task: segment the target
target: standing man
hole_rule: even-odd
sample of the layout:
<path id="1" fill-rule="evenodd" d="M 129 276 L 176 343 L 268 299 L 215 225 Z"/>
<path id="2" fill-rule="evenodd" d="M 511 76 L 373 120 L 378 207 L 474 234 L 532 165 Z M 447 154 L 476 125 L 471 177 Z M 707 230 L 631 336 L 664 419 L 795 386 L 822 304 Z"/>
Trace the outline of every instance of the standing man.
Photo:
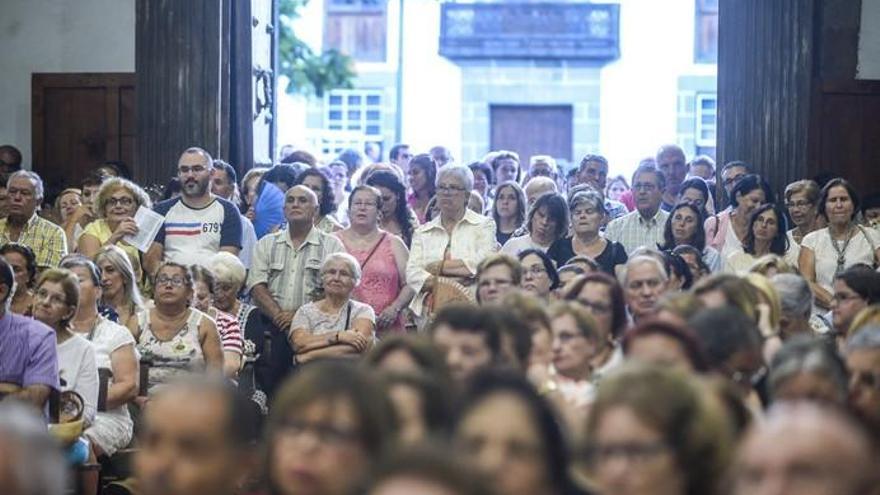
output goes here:
<path id="1" fill-rule="evenodd" d="M 7 181 L 8 209 L 8 216 L 0 221 L 0 244 L 15 242 L 27 245 L 34 251 L 37 265 L 41 270 L 58 266 L 62 257 L 66 255 L 68 251 L 65 232 L 62 228 L 36 214 L 37 207 L 42 203 L 44 193 L 43 182 L 37 173 L 25 170 L 21 170 L 12 174 Z"/>
<path id="2" fill-rule="evenodd" d="M 238 256 L 242 243 L 242 230 L 240 214 L 233 204 L 210 193 L 210 184 L 213 172 L 213 160 L 209 153 L 202 148 L 192 147 L 183 152 L 178 162 L 178 177 L 180 181 L 182 195 L 156 204 L 153 210 L 165 216 L 165 220 L 150 248 L 144 256 L 144 264 L 149 274 L 153 275 L 163 259 L 187 265 L 204 264 L 219 251 L 226 251 Z"/>
<path id="3" fill-rule="evenodd" d="M 736 184 L 745 176 L 753 173 L 753 167 L 746 162 L 738 161 L 733 161 L 725 164 L 721 171 L 722 184 L 727 195 L 728 201 L 730 203 L 731 192 Z M 716 211 L 718 208 L 716 205 Z M 728 211 L 730 208 L 728 205 Z"/>
<path id="4" fill-rule="evenodd" d="M 604 156 L 591 154 L 587 154 L 582 159 L 576 173 L 576 180 L 577 184 L 587 184 L 602 194 L 605 199 L 605 208 L 608 214 L 608 219 L 611 220 L 621 217 L 627 214 L 628 210 L 624 204 L 605 197 L 606 186 L 609 169 L 609 165 L 607 160 Z"/>
<path id="5" fill-rule="evenodd" d="M 389 161 L 400 169 L 403 174 L 404 180 L 408 180 L 409 164 L 413 156 L 410 150 L 410 146 L 408 144 L 399 143 L 391 147 L 389 154 Z"/>
<path id="6" fill-rule="evenodd" d="M 214 172 L 211 182 L 211 190 L 213 194 L 237 206 L 240 201 L 237 183 L 238 181 L 236 170 L 229 163 L 218 159 L 213 161 Z M 257 239 L 254 227 L 251 221 L 243 215 L 240 215 L 242 230 L 242 246 L 239 254 L 239 258 L 244 266 L 249 269 L 251 265 L 252 255 Z"/>
<path id="7" fill-rule="evenodd" d="M 262 313 L 271 320 L 274 328 L 271 334 L 271 352 L 268 376 L 264 382 L 264 389 L 270 396 L 291 368 L 293 363 L 293 352 L 288 339 L 288 334 L 294 314 L 300 306 L 314 299 L 321 288 L 320 267 L 328 254 L 345 251 L 341 242 L 335 237 L 314 228 L 314 219 L 318 209 L 318 201 L 315 193 L 303 185 L 291 187 L 285 194 L 284 212 L 288 228 L 264 236 L 257 243 L 247 284 L 251 296 Z"/>
<path id="8" fill-rule="evenodd" d="M 643 164 L 634 172 L 632 188 L 636 205 L 636 210 L 610 222 L 606 229 L 605 234 L 608 239 L 623 244 L 627 253 L 631 253 L 641 246 L 653 248 L 664 243 L 664 229 L 668 213 L 659 208 L 666 185 L 665 174 L 652 164 Z"/>
<path id="9" fill-rule="evenodd" d="M 435 146 L 430 149 L 429 152 L 433 161 L 436 163 L 437 169 L 441 168 L 454 160 L 452 153 L 449 149 L 443 146 Z"/>
<path id="10" fill-rule="evenodd" d="M 662 196 L 661 209 L 670 212 L 677 202 L 677 198 L 681 184 L 686 177 L 688 168 L 684 151 L 679 146 L 672 144 L 667 144 L 660 147 L 655 158 L 657 168 L 666 176 L 666 186 Z"/>

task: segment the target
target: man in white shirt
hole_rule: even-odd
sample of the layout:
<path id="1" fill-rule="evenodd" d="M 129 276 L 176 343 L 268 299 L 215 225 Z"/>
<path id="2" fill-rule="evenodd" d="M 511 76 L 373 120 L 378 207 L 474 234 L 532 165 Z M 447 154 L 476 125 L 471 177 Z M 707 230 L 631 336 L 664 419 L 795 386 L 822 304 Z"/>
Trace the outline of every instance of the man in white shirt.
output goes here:
<path id="1" fill-rule="evenodd" d="M 627 253 L 631 253 L 640 247 L 655 248 L 664 242 L 664 228 L 668 213 L 660 209 L 661 202 L 666 183 L 665 175 L 652 164 L 643 164 L 634 172 L 632 188 L 637 209 L 625 215 L 610 222 L 606 228 L 605 235 L 609 240 L 623 244 Z"/>

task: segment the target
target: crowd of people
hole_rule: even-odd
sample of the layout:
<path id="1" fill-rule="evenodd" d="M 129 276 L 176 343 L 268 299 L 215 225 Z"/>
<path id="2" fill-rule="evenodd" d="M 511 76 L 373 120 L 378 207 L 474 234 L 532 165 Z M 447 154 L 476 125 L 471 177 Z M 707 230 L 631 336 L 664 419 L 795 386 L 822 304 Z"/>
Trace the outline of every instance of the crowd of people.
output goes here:
<path id="1" fill-rule="evenodd" d="M 847 179 L 829 176 L 771 185 L 744 161 L 717 166 L 709 156 L 686 157 L 680 146 L 666 145 L 640 162 L 631 177 L 611 176 L 608 159 L 590 153 L 568 171 L 544 154 L 525 159 L 502 149 L 463 166 L 441 145 L 419 155 L 401 143 L 391 149 L 387 161 L 368 162 L 354 149 L 325 164 L 308 152 L 287 147 L 278 164 L 245 172 L 195 146 L 181 152 L 173 179 L 161 190 L 139 186 L 122 163 L 103 163 L 80 182 L 50 193 L 12 145 L 0 150 L 0 407 L 0 493 L 14 495 L 105 494 L 428 495 L 609 495 L 880 494 L 880 194 L 861 196 Z"/>

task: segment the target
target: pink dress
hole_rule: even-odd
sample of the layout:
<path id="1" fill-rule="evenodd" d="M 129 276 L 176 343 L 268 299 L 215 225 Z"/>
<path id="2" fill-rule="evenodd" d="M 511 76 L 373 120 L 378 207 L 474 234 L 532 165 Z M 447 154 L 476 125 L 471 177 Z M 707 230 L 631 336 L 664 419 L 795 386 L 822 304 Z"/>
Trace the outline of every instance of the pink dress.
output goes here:
<path id="1" fill-rule="evenodd" d="M 396 299 L 401 289 L 400 277 L 392 248 L 392 235 L 386 233 L 378 240 L 379 244 L 374 253 L 370 256 L 373 246 L 361 250 L 355 249 L 346 242 L 343 236 L 339 236 L 347 252 L 356 258 L 362 268 L 362 277 L 359 284 L 353 291 L 352 295 L 353 299 L 367 304 L 372 307 L 377 317 Z M 388 334 L 405 333 L 401 318 L 398 318 L 391 326 L 377 329 L 377 335 L 381 337 Z"/>

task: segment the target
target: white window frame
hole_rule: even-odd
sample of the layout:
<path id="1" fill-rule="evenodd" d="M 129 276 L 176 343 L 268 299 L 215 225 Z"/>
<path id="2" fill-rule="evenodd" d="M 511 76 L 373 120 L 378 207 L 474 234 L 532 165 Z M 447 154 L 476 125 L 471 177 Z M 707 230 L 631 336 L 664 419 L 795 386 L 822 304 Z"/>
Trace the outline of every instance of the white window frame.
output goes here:
<path id="1" fill-rule="evenodd" d="M 324 110 L 324 129 L 328 131 L 341 131 L 361 134 L 363 137 L 362 141 L 383 141 L 383 121 L 385 93 L 380 89 L 337 89 L 329 92 L 325 95 Z M 359 96 L 362 102 L 358 105 L 349 104 L 351 96 Z M 366 133 L 369 125 L 379 125 L 378 133 Z M 360 111 L 360 117 L 356 119 L 349 119 L 349 111 Z M 341 119 L 330 119 L 331 111 L 340 111 Z M 377 119 L 368 119 L 367 116 L 370 111 L 380 112 Z M 331 97 L 339 96 L 342 102 L 338 105 L 331 104 Z M 367 104 L 368 98 L 373 96 L 378 97 L 378 104 Z M 349 128 L 355 124 L 361 128 L 358 129 Z M 332 128 L 333 125 L 339 125 L 336 129 Z"/>
<path id="2" fill-rule="evenodd" d="M 718 110 L 717 93 L 697 93 L 695 103 L 695 133 L 694 138 L 696 146 L 701 147 L 716 147 L 717 139 L 717 114 Z M 714 110 L 704 110 L 703 101 L 711 100 L 715 102 Z M 713 122 L 711 125 L 703 123 L 703 118 L 709 114 L 714 114 Z M 705 139 L 703 135 L 705 131 L 710 131 L 715 137 L 715 139 Z"/>

